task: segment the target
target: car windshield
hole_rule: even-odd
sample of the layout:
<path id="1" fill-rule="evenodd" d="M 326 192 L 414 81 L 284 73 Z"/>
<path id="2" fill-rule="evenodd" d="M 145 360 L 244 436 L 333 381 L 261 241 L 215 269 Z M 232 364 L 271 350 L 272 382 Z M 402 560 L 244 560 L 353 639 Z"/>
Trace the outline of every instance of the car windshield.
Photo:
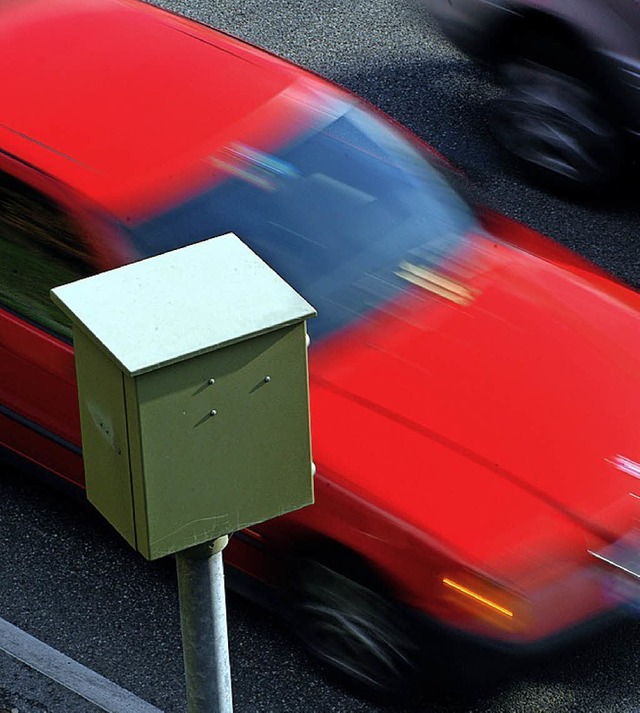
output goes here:
<path id="1" fill-rule="evenodd" d="M 475 222 L 473 210 L 434 165 L 427 152 L 367 109 L 341 102 L 332 114 L 303 135 L 270 153 L 235 142 L 212 160 L 223 179 L 169 211 L 130 229 L 138 251 L 146 257 L 229 232 L 235 233 L 318 310 L 318 317 L 308 323 L 310 334 L 316 339 L 344 326 L 391 299 L 408 286 L 397 275 L 400 263 L 410 258 L 423 264 L 442 265 L 459 250 L 464 236 Z"/>

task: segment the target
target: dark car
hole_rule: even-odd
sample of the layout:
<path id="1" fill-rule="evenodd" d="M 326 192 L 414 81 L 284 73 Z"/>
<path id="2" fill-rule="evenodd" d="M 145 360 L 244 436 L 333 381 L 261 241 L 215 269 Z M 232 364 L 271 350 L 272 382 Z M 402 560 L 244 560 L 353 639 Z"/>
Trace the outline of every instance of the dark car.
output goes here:
<path id="1" fill-rule="evenodd" d="M 490 120 L 499 142 L 517 158 L 529 177 L 553 189 L 579 194 L 593 193 L 613 185 L 638 147 L 640 135 L 640 2 L 636 0 L 414 0 L 422 11 L 427 12 L 437 20 L 445 34 L 463 51 L 493 68 L 504 91 L 494 105 Z"/>

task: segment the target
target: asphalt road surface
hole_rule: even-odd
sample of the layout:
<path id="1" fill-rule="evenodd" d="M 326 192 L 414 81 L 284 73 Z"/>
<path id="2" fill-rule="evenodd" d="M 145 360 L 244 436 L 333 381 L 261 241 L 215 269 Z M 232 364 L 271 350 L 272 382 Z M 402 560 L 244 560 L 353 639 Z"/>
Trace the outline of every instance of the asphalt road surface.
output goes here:
<path id="1" fill-rule="evenodd" d="M 165 0 L 157 3 L 223 29 L 325 75 L 368 99 L 430 142 L 471 177 L 481 201 L 558 239 L 635 286 L 640 286 L 638 181 L 631 182 L 622 196 L 585 205 L 567 203 L 523 184 L 497 153 L 487 130 L 484 107 L 494 92 L 484 75 L 398 0 L 301 0 L 189 1 Z M 175 574 L 172 561 L 145 563 L 89 508 L 7 469 L 0 482 L 0 617 L 167 713 L 186 710 Z M 457 686 L 435 696 L 424 691 L 412 704 L 392 706 L 360 700 L 331 683 L 313 665 L 271 614 L 231 594 L 228 601 L 230 644 L 235 709 L 238 713 L 323 712 L 537 713 L 558 712 L 630 713 L 640 710 L 639 621 L 626 620 L 538 664 L 525 667 L 479 697 L 467 698 Z M 0 652 L 0 713 L 90 713 L 100 709 Z"/>

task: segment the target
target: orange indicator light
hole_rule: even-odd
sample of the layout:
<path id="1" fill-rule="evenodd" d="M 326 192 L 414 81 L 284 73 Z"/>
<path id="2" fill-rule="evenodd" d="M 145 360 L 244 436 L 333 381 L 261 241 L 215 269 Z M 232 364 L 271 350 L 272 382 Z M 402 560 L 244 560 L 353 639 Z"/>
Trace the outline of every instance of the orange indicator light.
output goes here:
<path id="1" fill-rule="evenodd" d="M 447 578 L 442 579 L 443 584 L 468 597 L 507 617 L 512 618 L 514 617 L 514 612 L 492 601 L 454 581 Z"/>

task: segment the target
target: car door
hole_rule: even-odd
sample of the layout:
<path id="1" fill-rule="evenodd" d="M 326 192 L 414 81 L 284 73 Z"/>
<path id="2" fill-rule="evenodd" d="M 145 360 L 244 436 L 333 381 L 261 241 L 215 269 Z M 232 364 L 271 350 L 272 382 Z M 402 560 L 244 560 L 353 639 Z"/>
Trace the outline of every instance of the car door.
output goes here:
<path id="1" fill-rule="evenodd" d="M 39 186 L 0 171 L 0 445 L 40 466 L 77 483 L 82 481 L 79 417 L 70 324 L 49 298 L 50 288 L 88 275 L 100 269 L 87 241 L 87 226 L 82 222 L 83 209 L 62 191 L 48 188 L 41 175 L 37 175 Z"/>

